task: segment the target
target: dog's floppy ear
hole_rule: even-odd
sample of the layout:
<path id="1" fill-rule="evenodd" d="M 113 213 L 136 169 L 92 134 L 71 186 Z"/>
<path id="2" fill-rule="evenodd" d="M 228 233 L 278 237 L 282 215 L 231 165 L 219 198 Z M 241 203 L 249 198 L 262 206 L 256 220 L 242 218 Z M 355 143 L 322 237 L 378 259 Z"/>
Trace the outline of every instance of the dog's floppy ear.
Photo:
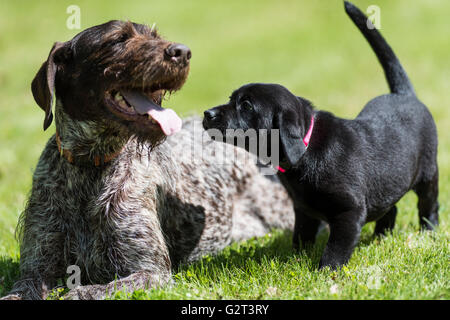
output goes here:
<path id="1" fill-rule="evenodd" d="M 280 134 L 280 140 L 282 149 L 286 158 L 291 165 L 295 165 L 306 151 L 306 147 L 303 142 L 301 134 L 299 124 L 294 120 L 298 117 L 290 117 L 289 114 L 283 113 L 278 116 L 278 126 Z"/>
<path id="2" fill-rule="evenodd" d="M 53 97 L 55 89 L 55 77 L 57 69 L 57 61 L 55 61 L 55 54 L 64 47 L 66 43 L 56 42 L 53 46 L 49 54 L 47 61 L 43 63 L 41 67 L 32 82 L 31 88 L 33 96 L 36 102 L 45 112 L 44 127 L 44 131 L 48 128 L 52 122 L 53 117 L 52 110 Z"/>

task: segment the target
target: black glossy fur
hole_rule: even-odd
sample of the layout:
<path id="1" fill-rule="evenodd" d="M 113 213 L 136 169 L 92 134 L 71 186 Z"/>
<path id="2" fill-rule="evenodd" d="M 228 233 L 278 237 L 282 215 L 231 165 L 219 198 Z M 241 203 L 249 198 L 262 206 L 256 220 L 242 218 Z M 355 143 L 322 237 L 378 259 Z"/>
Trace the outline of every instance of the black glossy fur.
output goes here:
<path id="1" fill-rule="evenodd" d="M 384 69 L 392 93 L 377 97 L 369 102 L 354 120 L 341 119 L 328 112 L 315 110 L 309 101 L 294 95 L 281 85 L 271 84 L 248 84 L 235 91 L 227 104 L 205 111 L 204 127 L 220 129 L 224 134 L 226 129 L 280 129 L 280 158 L 287 169 L 285 173 L 277 173 L 294 201 L 296 217 L 293 245 L 298 248 L 300 239 L 303 245 L 314 240 L 321 219 L 330 225 L 330 236 L 319 266 L 335 268 L 347 263 L 359 239 L 361 228 L 367 222 L 376 221 L 375 234 L 382 234 L 394 227 L 397 212 L 396 203 L 410 190 L 417 192 L 420 224 L 423 229 L 431 229 L 438 224 L 438 199 L 437 132 L 433 118 L 427 108 L 419 101 L 405 72 L 392 50 L 377 30 L 368 28 L 365 15 L 353 5 L 346 2 L 345 7 L 348 14 L 369 42 Z M 302 140 L 309 128 L 311 116 L 316 118 L 309 147 L 305 149 Z"/>

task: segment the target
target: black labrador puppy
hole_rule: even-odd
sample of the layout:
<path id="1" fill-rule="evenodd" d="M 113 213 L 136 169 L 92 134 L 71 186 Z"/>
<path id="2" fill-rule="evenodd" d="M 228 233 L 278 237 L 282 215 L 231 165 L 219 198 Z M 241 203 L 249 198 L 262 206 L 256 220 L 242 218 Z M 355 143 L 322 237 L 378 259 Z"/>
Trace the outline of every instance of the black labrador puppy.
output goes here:
<path id="1" fill-rule="evenodd" d="M 392 50 L 377 30 L 369 27 L 367 18 L 360 10 L 346 1 L 345 6 L 347 13 L 369 42 L 384 69 L 391 93 L 377 97 L 369 102 L 354 120 L 341 119 L 328 112 L 316 110 L 308 100 L 296 96 L 279 84 L 248 84 L 233 92 L 228 103 L 206 111 L 203 123 L 205 129 L 218 129 L 226 135 L 227 129 L 279 129 L 280 145 L 279 156 L 281 160 L 278 175 L 294 201 L 296 217 L 293 241 L 294 247 L 298 248 L 300 239 L 303 245 L 314 240 L 321 220 L 327 221 L 330 228 L 330 235 L 319 266 L 335 268 L 347 263 L 359 239 L 361 228 L 367 222 L 376 221 L 375 234 L 382 234 L 394 227 L 397 212 L 396 203 L 410 190 L 417 192 L 420 224 L 423 229 L 431 229 L 438 224 L 438 197 L 437 130 L 431 114 L 416 96 L 406 73 Z"/>

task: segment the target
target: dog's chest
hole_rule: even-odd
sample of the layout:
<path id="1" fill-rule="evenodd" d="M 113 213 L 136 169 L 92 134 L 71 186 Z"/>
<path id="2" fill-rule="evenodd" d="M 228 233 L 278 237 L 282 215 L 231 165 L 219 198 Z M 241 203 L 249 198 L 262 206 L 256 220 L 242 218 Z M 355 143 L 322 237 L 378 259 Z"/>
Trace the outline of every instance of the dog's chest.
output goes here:
<path id="1" fill-rule="evenodd" d="M 70 259 L 67 263 L 76 264 L 85 270 L 84 274 L 89 275 L 89 282 L 94 281 L 100 282 L 113 278 L 115 274 L 122 276 L 127 275 L 134 270 L 146 269 L 154 257 L 156 248 L 163 239 L 159 232 L 161 215 L 165 215 L 162 207 L 167 205 L 166 195 L 172 190 L 171 181 L 157 164 L 161 160 L 155 155 L 148 164 L 146 158 L 133 158 L 129 160 L 120 159 L 97 174 L 93 172 L 77 172 L 76 168 L 71 174 L 66 186 L 60 189 L 72 189 L 79 193 L 66 201 L 66 207 L 62 210 L 67 211 L 69 207 L 73 207 L 73 217 L 64 216 L 65 224 L 71 227 L 65 240 L 65 244 L 67 255 Z M 85 177 L 80 180 L 79 175 Z"/>
<path id="2" fill-rule="evenodd" d="M 66 252 L 67 263 L 82 265 L 87 264 L 91 258 L 92 248 L 97 238 L 102 236 L 100 228 L 100 216 L 104 209 L 99 200 L 105 192 L 103 176 L 101 172 L 92 170 L 93 171 L 86 172 L 69 164 L 64 173 L 60 172 L 64 179 L 59 181 L 59 185 L 52 190 L 52 197 L 58 202 L 61 222 L 64 232 L 66 236 L 64 240 L 64 248 Z"/>
<path id="3" fill-rule="evenodd" d="M 326 188 L 319 188 L 311 183 L 301 179 L 295 175 L 285 174 L 283 173 L 278 175 L 280 180 L 288 192 L 294 204 L 295 209 L 313 218 L 329 221 L 330 217 L 342 208 L 342 200 L 345 198 L 344 193 L 340 194 L 332 194 L 328 192 Z"/>

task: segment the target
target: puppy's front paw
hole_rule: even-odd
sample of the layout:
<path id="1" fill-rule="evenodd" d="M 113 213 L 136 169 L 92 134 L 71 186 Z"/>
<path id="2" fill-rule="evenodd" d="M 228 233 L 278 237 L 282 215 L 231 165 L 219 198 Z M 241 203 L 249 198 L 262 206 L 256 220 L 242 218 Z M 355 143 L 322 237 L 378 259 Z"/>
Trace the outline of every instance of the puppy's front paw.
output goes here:
<path id="1" fill-rule="evenodd" d="M 319 270 L 321 270 L 327 267 L 329 267 L 332 271 L 340 269 L 345 263 L 341 261 L 338 259 L 331 257 L 328 255 L 324 254 L 321 259 L 319 263 Z"/>
<path id="2" fill-rule="evenodd" d="M 292 243 L 293 249 L 295 252 L 299 252 L 300 250 L 300 241 L 297 237 L 297 240 L 294 236 Z"/>
<path id="3" fill-rule="evenodd" d="M 331 264 L 324 263 L 321 261 L 320 260 L 318 270 L 322 271 L 323 270 L 329 268 L 330 271 L 335 271 L 339 270 L 342 266 L 343 265 Z"/>

